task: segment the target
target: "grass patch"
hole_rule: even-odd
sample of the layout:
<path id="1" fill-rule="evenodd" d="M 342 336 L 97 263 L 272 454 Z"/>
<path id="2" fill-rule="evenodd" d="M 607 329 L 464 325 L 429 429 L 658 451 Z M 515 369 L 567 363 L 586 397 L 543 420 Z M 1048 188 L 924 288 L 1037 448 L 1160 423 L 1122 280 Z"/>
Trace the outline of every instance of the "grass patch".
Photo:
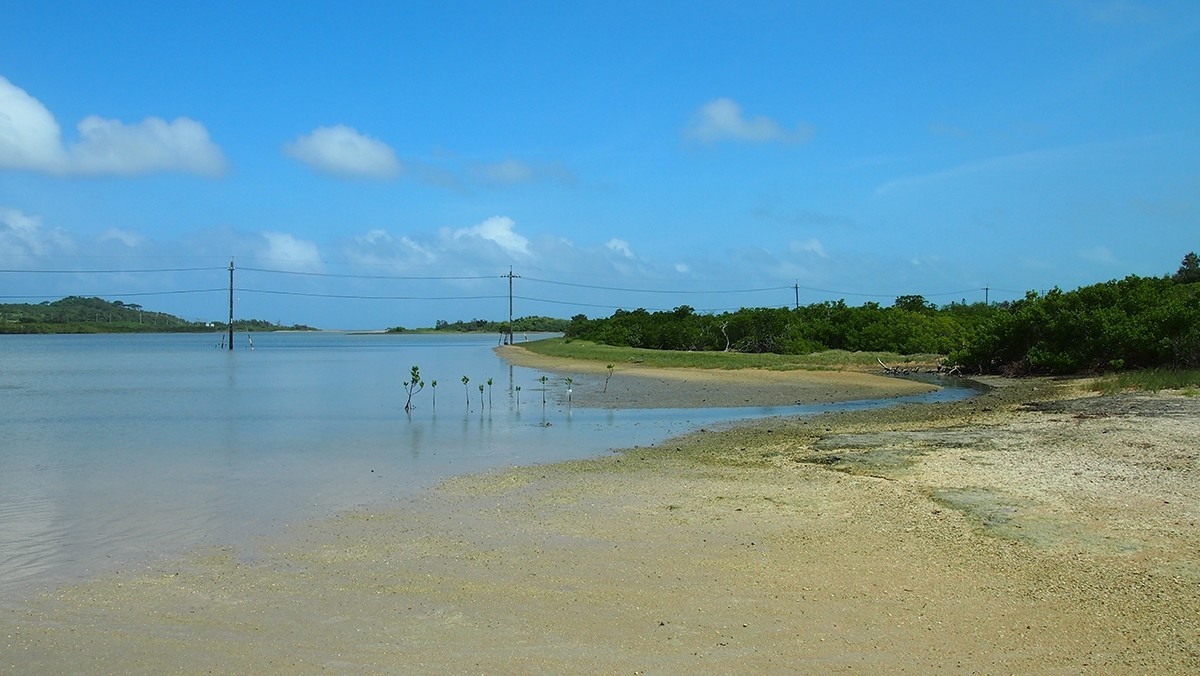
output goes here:
<path id="1" fill-rule="evenodd" d="M 750 353 L 657 350 L 604 345 L 589 341 L 552 338 L 520 344 L 531 352 L 547 356 L 584 360 L 618 365 L 636 363 L 648 366 L 673 368 L 738 369 L 752 368 L 770 370 L 876 370 L 880 360 L 889 365 L 936 365 L 942 356 L 933 354 L 906 355 L 884 352 L 849 352 L 841 350 L 832 350 L 804 355 L 755 354 Z"/>
<path id="2" fill-rule="evenodd" d="M 1107 394 L 1111 394 L 1130 390 L 1156 392 L 1163 390 L 1179 390 L 1188 396 L 1200 396 L 1200 370 L 1194 369 L 1149 369 L 1138 371 L 1129 371 L 1103 377 L 1096 380 L 1089 386 L 1092 390 Z"/>

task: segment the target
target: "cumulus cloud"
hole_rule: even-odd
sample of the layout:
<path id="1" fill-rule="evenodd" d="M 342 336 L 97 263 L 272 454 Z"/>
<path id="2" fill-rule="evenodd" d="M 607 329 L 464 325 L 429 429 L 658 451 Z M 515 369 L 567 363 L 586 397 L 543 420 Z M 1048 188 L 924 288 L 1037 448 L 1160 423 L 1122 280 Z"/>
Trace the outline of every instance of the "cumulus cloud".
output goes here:
<path id="1" fill-rule="evenodd" d="M 628 242 L 615 238 L 608 241 L 605 245 L 608 249 L 617 253 L 626 258 L 633 258 L 634 255 Z"/>
<path id="2" fill-rule="evenodd" d="M 44 228 L 40 217 L 28 215 L 19 210 L 0 206 L 0 256 L 9 255 L 43 255 L 71 251 L 74 247 L 73 241 L 63 230 Z"/>
<path id="3" fill-rule="evenodd" d="M 477 239 L 490 242 L 498 246 L 507 253 L 523 256 L 530 256 L 529 239 L 515 232 L 515 223 L 510 217 L 496 216 L 487 219 L 478 225 L 454 230 L 452 236 L 454 240 L 471 239 Z"/>
<path id="4" fill-rule="evenodd" d="M 808 141 L 813 133 L 812 126 L 801 123 L 793 130 L 787 130 L 770 118 L 764 116 L 744 117 L 740 104 L 728 98 L 719 98 L 703 105 L 696 113 L 685 130 L 685 136 L 707 143 L 713 143 L 721 141 L 739 141 L 757 143 L 798 143 Z"/>
<path id="5" fill-rule="evenodd" d="M 260 257 L 268 259 L 291 271 L 317 271 L 323 268 L 322 262 L 317 245 L 308 241 L 300 240 L 289 234 L 273 232 L 265 232 L 261 234 L 266 243 Z"/>
<path id="6" fill-rule="evenodd" d="M 284 145 L 283 153 L 319 172 L 339 176 L 379 179 L 387 179 L 397 176 L 403 169 L 393 149 L 382 141 L 362 134 L 353 128 L 340 124 L 332 127 L 321 127 Z"/>
<path id="7" fill-rule="evenodd" d="M 136 175 L 161 172 L 176 172 L 215 176 L 224 173 L 227 164 L 221 149 L 213 143 L 203 125 L 184 116 L 170 122 L 151 116 L 139 123 L 128 124 L 91 115 L 77 124 L 78 142 L 64 145 L 59 125 L 50 111 L 39 100 L 0 76 L 0 168 L 63 175 Z"/>
<path id="8" fill-rule="evenodd" d="M 80 140 L 71 150 L 73 170 L 88 174 L 123 174 L 127 175 L 174 171 L 214 176 L 222 174 L 227 167 L 221 150 L 210 140 L 207 130 L 202 124 L 183 116 L 170 122 L 154 117 L 132 125 L 126 125 L 118 121 L 89 116 L 78 124 Z"/>

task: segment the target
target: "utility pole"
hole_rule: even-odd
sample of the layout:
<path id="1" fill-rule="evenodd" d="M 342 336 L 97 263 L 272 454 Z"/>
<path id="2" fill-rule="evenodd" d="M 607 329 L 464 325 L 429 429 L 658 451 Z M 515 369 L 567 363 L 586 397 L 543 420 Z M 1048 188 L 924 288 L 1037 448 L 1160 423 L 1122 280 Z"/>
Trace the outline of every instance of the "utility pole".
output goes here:
<path id="1" fill-rule="evenodd" d="M 508 277 L 509 316 L 508 323 L 508 344 L 514 344 L 513 331 L 513 279 L 521 277 L 513 274 L 511 265 L 508 274 L 501 277 Z"/>
<path id="2" fill-rule="evenodd" d="M 794 285 L 795 295 L 795 309 L 799 310 L 799 286 L 797 281 Z"/>
<path id="3" fill-rule="evenodd" d="M 986 286 L 984 287 L 985 295 L 985 306 L 990 306 L 989 299 L 990 286 Z"/>
<path id="4" fill-rule="evenodd" d="M 231 352 L 234 348 L 234 330 L 233 326 L 234 316 L 234 260 L 231 258 L 229 269 L 230 278 L 229 295 L 229 322 L 228 326 L 229 334 L 229 349 Z"/>

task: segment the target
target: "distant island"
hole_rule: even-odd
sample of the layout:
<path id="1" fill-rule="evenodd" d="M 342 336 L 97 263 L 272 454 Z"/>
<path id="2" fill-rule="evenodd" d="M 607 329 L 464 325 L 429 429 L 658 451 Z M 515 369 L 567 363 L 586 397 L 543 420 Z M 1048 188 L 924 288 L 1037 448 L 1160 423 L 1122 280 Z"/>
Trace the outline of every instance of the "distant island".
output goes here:
<path id="1" fill-rule="evenodd" d="M 167 313 L 146 310 L 139 304 L 110 301 L 95 297 L 70 296 L 57 301 L 47 301 L 37 304 L 0 304 L 0 334 L 75 334 L 98 333 L 151 333 L 168 332 L 191 333 L 224 332 L 229 330 L 229 323 L 216 321 L 189 321 Z M 233 321 L 233 330 L 242 332 L 297 331 L 315 331 L 313 327 L 302 325 L 287 326 L 257 319 L 244 319 Z"/>

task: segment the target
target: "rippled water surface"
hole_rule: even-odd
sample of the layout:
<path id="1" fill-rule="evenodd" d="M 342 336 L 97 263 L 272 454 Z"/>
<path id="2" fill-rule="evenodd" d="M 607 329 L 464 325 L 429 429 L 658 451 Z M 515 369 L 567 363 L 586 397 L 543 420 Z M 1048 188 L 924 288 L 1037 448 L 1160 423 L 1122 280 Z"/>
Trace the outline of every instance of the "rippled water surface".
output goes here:
<path id="1" fill-rule="evenodd" d="M 700 426 L 746 418 L 825 410 L 821 407 L 608 411 L 567 407 L 561 400 L 565 385 L 558 377 L 547 380 L 545 407 L 540 372 L 508 365 L 493 354 L 496 336 L 452 336 L 271 333 L 239 337 L 234 351 L 217 348 L 219 337 L 207 335 L 0 336 L 0 601 L 19 598 L 41 587 L 182 552 L 203 544 L 241 544 L 292 523 L 406 495 L 448 476 L 498 467 L 593 456 L 612 448 L 651 444 Z M 412 415 L 405 415 L 402 384 L 416 363 L 427 385 L 416 397 Z M 933 395 L 943 399 L 965 396 L 954 390 Z M 838 407 L 879 405 L 868 401 Z"/>

